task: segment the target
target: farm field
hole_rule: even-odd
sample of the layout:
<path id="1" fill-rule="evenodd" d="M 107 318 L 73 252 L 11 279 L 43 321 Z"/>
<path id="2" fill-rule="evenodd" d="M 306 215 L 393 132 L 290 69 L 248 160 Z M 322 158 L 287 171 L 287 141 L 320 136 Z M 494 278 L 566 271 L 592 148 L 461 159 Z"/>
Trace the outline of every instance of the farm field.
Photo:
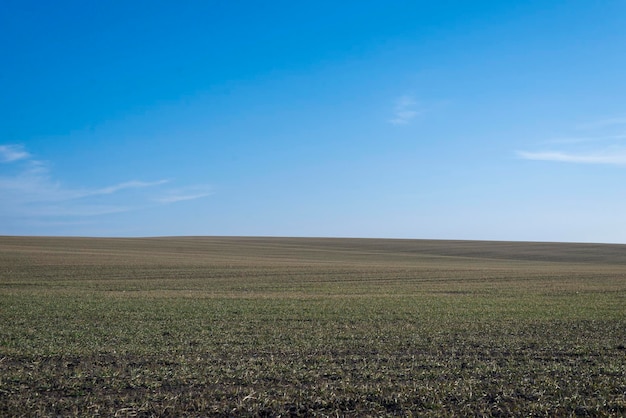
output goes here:
<path id="1" fill-rule="evenodd" d="M 183 237 L 177 238 L 76 238 L 0 237 L 0 416 L 408 416 L 511 415 L 558 416 L 626 416 L 626 245 L 360 239 Z"/>

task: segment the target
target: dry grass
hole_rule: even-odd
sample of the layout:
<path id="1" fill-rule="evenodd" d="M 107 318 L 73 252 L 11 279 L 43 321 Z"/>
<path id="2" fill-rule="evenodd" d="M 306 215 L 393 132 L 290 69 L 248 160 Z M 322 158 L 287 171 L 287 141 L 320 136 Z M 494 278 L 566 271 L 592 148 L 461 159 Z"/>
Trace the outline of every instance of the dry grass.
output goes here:
<path id="1" fill-rule="evenodd" d="M 104 239 L 0 237 L 0 416 L 192 416 L 223 415 L 271 416 L 460 415 L 621 416 L 626 414 L 626 246 L 615 245 L 388 240 L 264 238 L 202 238 Z"/>

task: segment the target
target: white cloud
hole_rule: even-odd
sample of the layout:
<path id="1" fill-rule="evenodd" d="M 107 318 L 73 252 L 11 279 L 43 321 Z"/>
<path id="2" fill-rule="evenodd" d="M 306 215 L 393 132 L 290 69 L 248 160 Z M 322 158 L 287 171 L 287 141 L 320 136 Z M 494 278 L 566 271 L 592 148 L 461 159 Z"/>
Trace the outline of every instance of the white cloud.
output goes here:
<path id="1" fill-rule="evenodd" d="M 530 151 L 518 151 L 517 154 L 521 159 L 583 164 L 614 165 L 626 165 L 626 148 L 625 144 L 626 136 L 626 116 L 618 118 L 608 118 L 577 126 L 576 129 L 586 129 L 585 135 L 566 136 L 546 141 L 543 144 L 551 144 L 552 150 Z"/>
<path id="2" fill-rule="evenodd" d="M 30 154 L 24 150 L 22 146 L 18 145 L 0 145 L 0 162 L 7 163 L 29 158 Z"/>
<path id="3" fill-rule="evenodd" d="M 196 186 L 170 190 L 164 190 L 163 186 L 171 181 L 165 179 L 152 181 L 131 180 L 108 186 L 98 188 L 80 187 L 69 187 L 54 179 L 51 171 L 46 163 L 36 160 L 22 148 L 4 144 L 0 149 L 0 158 L 4 161 L 23 160 L 18 171 L 10 175 L 0 176 L 0 194 L 2 201 L 0 208 L 0 215 L 10 218 L 19 218 L 42 219 L 76 217 L 89 217 L 115 213 L 127 212 L 146 208 L 157 204 L 161 205 L 208 196 L 210 192 L 207 186 Z"/>
<path id="4" fill-rule="evenodd" d="M 154 200 L 164 204 L 169 203 L 173 203 L 183 201 L 193 200 L 201 198 L 206 197 L 212 194 L 212 189 L 208 186 L 193 186 L 175 190 L 170 190 L 164 195 Z"/>
<path id="5" fill-rule="evenodd" d="M 626 116 L 622 116 L 618 117 L 614 117 L 606 118 L 578 125 L 578 129 L 588 130 L 589 129 L 598 129 L 612 127 L 617 126 L 626 125 Z"/>
<path id="6" fill-rule="evenodd" d="M 50 171 L 46 165 L 40 161 L 30 160 L 25 169 L 15 175 L 7 177 L 0 177 L 0 190 L 14 198 L 14 201 L 27 202 L 56 202 L 74 200 L 101 195 L 110 195 L 126 189 L 137 189 L 157 186 L 166 183 L 168 180 L 161 180 L 152 182 L 134 181 L 130 181 L 98 189 L 74 188 L 65 187 L 58 182 L 53 180 Z"/>
<path id="7" fill-rule="evenodd" d="M 393 118 L 388 121 L 394 125 L 404 125 L 408 124 L 421 113 L 417 108 L 418 104 L 412 96 L 401 96 L 396 102 L 394 109 L 394 114 Z"/>
<path id="8" fill-rule="evenodd" d="M 548 161 L 574 163 L 593 164 L 626 165 L 626 151 L 623 150 L 618 152 L 609 152 L 583 153 L 570 153 L 557 151 L 539 152 L 531 152 L 519 151 L 518 154 L 521 158 L 531 160 Z"/>
<path id="9" fill-rule="evenodd" d="M 619 141 L 626 140 L 626 134 L 614 134 L 616 135 L 598 136 L 576 137 L 561 137 L 553 139 L 546 141 L 546 143 L 557 144 L 579 144 L 597 142 L 602 142 Z"/>
<path id="10" fill-rule="evenodd" d="M 112 194 L 125 189 L 135 189 L 140 188 L 151 187 L 160 185 L 170 182 L 167 180 L 160 180 L 152 182 L 136 181 L 130 181 L 111 186 L 106 187 L 89 192 L 85 195 L 99 195 Z"/>

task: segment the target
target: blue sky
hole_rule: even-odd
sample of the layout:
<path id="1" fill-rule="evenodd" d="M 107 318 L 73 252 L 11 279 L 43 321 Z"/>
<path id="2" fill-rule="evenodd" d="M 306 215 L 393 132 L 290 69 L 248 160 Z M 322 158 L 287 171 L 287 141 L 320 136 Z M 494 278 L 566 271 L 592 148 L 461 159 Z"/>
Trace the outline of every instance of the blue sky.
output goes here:
<path id="1" fill-rule="evenodd" d="M 164 1 L 4 1 L 0 7 L 0 114 L 0 234 L 111 236 L 210 235 L 326 236 L 603 242 L 626 243 L 626 21 L 626 1 L 350 1 L 338 2 Z"/>

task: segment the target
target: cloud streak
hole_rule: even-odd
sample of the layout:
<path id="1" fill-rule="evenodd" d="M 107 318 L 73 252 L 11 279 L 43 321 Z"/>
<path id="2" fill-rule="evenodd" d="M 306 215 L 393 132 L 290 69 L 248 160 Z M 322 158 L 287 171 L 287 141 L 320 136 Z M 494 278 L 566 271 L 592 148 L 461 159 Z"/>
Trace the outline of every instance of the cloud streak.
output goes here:
<path id="1" fill-rule="evenodd" d="M 617 141 L 621 141 L 626 140 L 626 134 L 613 134 L 615 135 L 600 136 L 578 137 L 562 137 L 553 139 L 545 142 L 552 144 L 577 144 L 592 143 Z"/>
<path id="2" fill-rule="evenodd" d="M 588 130 L 589 129 L 597 129 L 617 126 L 621 126 L 626 125 L 626 116 L 619 117 L 612 117 L 599 120 L 579 125 L 578 129 Z"/>
<path id="3" fill-rule="evenodd" d="M 168 183 L 170 180 L 159 180 L 151 182 L 137 181 L 130 181 L 111 186 L 106 187 L 89 192 L 84 196 L 95 195 L 104 195 L 111 194 L 127 189 L 134 189 L 152 187 L 157 186 Z"/>
<path id="4" fill-rule="evenodd" d="M 563 137 L 544 142 L 550 144 L 557 149 L 534 151 L 525 150 L 516 152 L 519 158 L 528 160 L 580 164 L 611 165 L 626 165 L 626 126 L 626 118 L 609 118 L 577 126 L 577 129 L 588 129 L 584 136 Z M 613 128 L 607 130 L 607 126 Z"/>
<path id="5" fill-rule="evenodd" d="M 211 194 L 208 186 L 192 186 L 170 189 L 164 188 L 172 181 L 165 179 L 152 181 L 132 180 L 98 188 L 78 187 L 80 188 L 68 187 L 55 180 L 51 171 L 46 163 L 35 159 L 21 147 L 12 145 L 0 145 L 0 161 L 14 166 L 10 175 L 0 175 L 0 195 L 3 201 L 0 207 L 0 214 L 6 218 L 29 218 L 33 220 L 44 219 L 82 217 L 90 217 L 141 210 L 153 206 L 172 204 L 180 201 L 197 199 Z"/>
<path id="6" fill-rule="evenodd" d="M 20 160 L 29 158 L 30 154 L 24 150 L 22 146 L 18 145 L 11 144 L 9 145 L 0 145 L 0 162 L 4 163 L 8 163 Z"/>
<path id="7" fill-rule="evenodd" d="M 393 118 L 388 121 L 394 125 L 407 125 L 421 113 L 417 107 L 418 104 L 413 97 L 409 96 L 401 96 L 396 102 L 394 109 L 394 113 Z"/>
<path id="8" fill-rule="evenodd" d="M 532 152 L 518 151 L 517 153 L 521 158 L 529 160 L 547 161 L 571 163 L 590 164 L 626 165 L 626 151 L 616 152 L 584 153 L 570 153 L 557 151 L 539 152 Z"/>
<path id="9" fill-rule="evenodd" d="M 165 195 L 154 200 L 160 203 L 165 204 L 178 202 L 183 201 L 195 200 L 201 198 L 209 196 L 212 194 L 211 188 L 207 186 L 194 186 L 176 190 L 172 190 L 168 191 Z"/>

